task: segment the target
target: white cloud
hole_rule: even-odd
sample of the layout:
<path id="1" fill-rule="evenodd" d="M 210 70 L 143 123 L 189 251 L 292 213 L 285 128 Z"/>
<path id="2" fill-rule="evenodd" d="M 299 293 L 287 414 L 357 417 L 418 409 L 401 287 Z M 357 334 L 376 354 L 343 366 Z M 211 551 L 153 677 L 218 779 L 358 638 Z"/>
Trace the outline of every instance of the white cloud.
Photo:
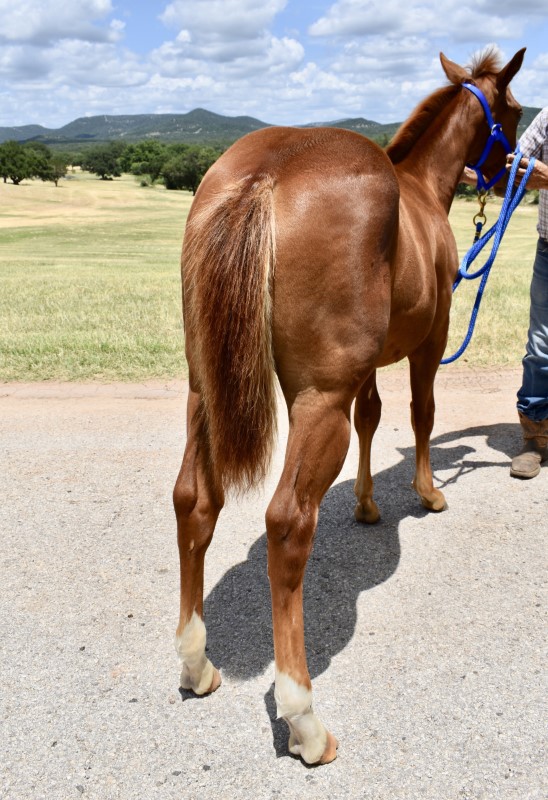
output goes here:
<path id="1" fill-rule="evenodd" d="M 3 46 L 0 50 L 0 78 L 4 80 L 18 82 L 30 82 L 41 78 L 49 73 L 51 66 L 50 59 L 42 52 L 38 49 L 22 45 L 13 45 L 9 46 Z"/>
<path id="2" fill-rule="evenodd" d="M 190 3 L 186 0 L 177 0 L 168 5 L 160 18 L 166 25 L 177 30 L 176 38 L 164 43 L 150 54 L 150 60 L 157 75 L 173 76 L 211 77 L 221 84 L 237 81 L 251 81 L 253 86 L 265 75 L 274 76 L 287 75 L 299 65 L 304 57 L 304 47 L 294 38 L 275 36 L 270 29 L 274 18 L 286 5 L 287 0 L 203 0 L 198 3 Z"/>
<path id="3" fill-rule="evenodd" d="M 43 0 L 39 4 L 34 0 L 0 0 L 0 41 L 27 43 L 38 45 L 46 45 L 57 40 L 70 38 L 88 41 L 100 41 L 117 40 L 123 23 L 116 21 L 109 27 L 94 24 L 112 12 L 112 0 L 71 0 L 67 3 L 63 0 Z"/>
<path id="4" fill-rule="evenodd" d="M 35 80 L 41 82 L 47 80 L 50 93 L 55 91 L 60 86 L 73 84 L 92 86 L 131 86 L 142 85 L 148 78 L 150 70 L 141 65 L 137 56 L 128 51 L 119 51 L 112 44 L 72 40 L 60 40 L 45 51 L 27 44 L 4 47 L 0 52 L 0 77 L 25 85 Z M 19 92 L 24 87 L 19 85 Z"/>
<path id="5" fill-rule="evenodd" d="M 119 87 L 140 86 L 149 80 L 149 70 L 141 65 L 137 57 L 129 51 L 119 51 L 107 44 L 101 45 L 86 42 L 66 41 L 59 44 L 55 49 L 55 63 L 64 65 L 53 73 L 53 79 L 63 84 L 67 82 L 102 87 Z"/>
<path id="6" fill-rule="evenodd" d="M 168 5 L 160 18 L 168 27 L 175 28 L 178 32 L 174 41 L 166 42 L 151 55 L 157 66 L 166 54 L 170 63 L 169 72 L 177 61 L 177 47 L 181 59 L 189 59 L 197 64 L 232 64 L 234 73 L 243 74 L 254 69 L 264 71 L 272 68 L 281 69 L 294 66 L 295 61 L 302 59 L 304 52 L 301 45 L 296 41 L 285 37 L 281 39 L 274 36 L 269 29 L 275 16 L 285 7 L 287 0 L 204 0 L 192 3 L 187 0 L 177 0 Z"/>
<path id="7" fill-rule="evenodd" d="M 548 53 L 544 53 L 539 56 L 528 66 L 520 71 L 512 83 L 512 89 L 519 102 L 523 104 L 535 107 L 542 108 L 548 105 L 548 101 L 547 97 L 548 91 Z M 526 103 L 523 98 L 527 98 Z"/>
<path id="8" fill-rule="evenodd" d="M 361 0 L 338 0 L 328 9 L 326 14 L 314 22 L 309 28 L 310 35 L 316 37 L 366 37 L 380 35 L 389 37 L 397 48 L 401 36 L 434 37 L 446 36 L 461 42 L 514 38 L 524 28 L 527 18 L 523 15 L 522 7 L 512 6 L 507 16 L 501 16 L 501 8 L 498 2 L 462 4 L 459 0 L 424 0 L 420 4 L 402 3 L 398 0 L 375 0 L 365 3 Z M 540 6 L 540 2 L 529 0 L 531 6 Z"/>
<path id="9" fill-rule="evenodd" d="M 192 31 L 198 39 L 206 40 L 210 39 L 237 40 L 253 39 L 260 35 L 271 23 L 274 17 L 286 6 L 287 0 L 201 0 L 201 2 L 189 2 L 189 0 L 176 0 L 167 6 L 160 19 L 168 26 Z"/>
<path id="10" fill-rule="evenodd" d="M 502 14 L 506 16 L 525 15 L 537 14 L 546 17 L 546 0 L 520 0 L 518 5 L 515 0 L 477 0 L 473 6 L 484 14 Z"/>
<path id="11" fill-rule="evenodd" d="M 425 69 L 431 70 L 432 58 L 432 49 L 428 39 L 412 36 L 401 38 L 396 49 L 393 42 L 385 37 L 373 37 L 367 41 L 353 40 L 343 46 L 338 54 L 331 64 L 331 68 L 338 73 L 360 75 L 363 82 L 368 81 L 374 76 L 393 76 L 401 79 L 401 76 L 422 75 Z"/>
<path id="12" fill-rule="evenodd" d="M 328 9 L 327 14 L 312 24 L 309 29 L 310 36 L 373 36 L 381 34 L 388 34 L 395 35 L 404 28 L 408 34 L 417 33 L 426 29 L 430 31 L 434 14 L 426 5 L 411 8 L 403 6 L 399 0 L 375 0 L 365 3 L 360 0 L 339 0 Z"/>
<path id="13" fill-rule="evenodd" d="M 189 74 L 208 74 L 214 76 L 220 81 L 226 78 L 237 76 L 252 79 L 263 73 L 271 73 L 288 72 L 296 67 L 304 57 L 304 51 L 299 42 L 287 38 L 279 39 L 270 35 L 252 42 L 244 51 L 235 43 L 229 42 L 211 49 L 204 47 L 195 47 L 192 42 L 183 42 L 173 41 L 165 43 L 150 55 L 150 61 L 157 73 L 169 76 Z"/>

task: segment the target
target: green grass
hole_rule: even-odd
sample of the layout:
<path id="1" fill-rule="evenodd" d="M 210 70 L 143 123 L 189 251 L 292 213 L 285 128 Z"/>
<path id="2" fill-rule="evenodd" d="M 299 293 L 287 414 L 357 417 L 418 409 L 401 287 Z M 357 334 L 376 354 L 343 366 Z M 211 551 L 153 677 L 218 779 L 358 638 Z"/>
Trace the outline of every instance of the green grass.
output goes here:
<path id="1" fill-rule="evenodd" d="M 83 174 L 58 189 L 48 184 L 11 187 L 10 199 L 19 204 L 19 227 L 0 227 L 0 268 L 2 291 L 0 298 L 0 379 L 4 381 L 23 380 L 140 380 L 156 377 L 182 377 L 185 373 L 182 325 L 179 262 L 184 224 L 192 198 L 188 193 L 141 187 L 130 177 L 106 183 Z M 41 218 L 41 225 L 32 224 L 32 213 Z M 26 197 L 15 197 L 17 188 L 26 192 Z M 6 207 L 3 202 L 0 223 Z"/>
<path id="2" fill-rule="evenodd" d="M 494 263 L 486 286 L 471 343 L 457 364 L 476 366 L 519 366 L 524 353 L 529 317 L 529 289 L 537 239 L 536 225 L 539 206 L 528 204 L 524 199 L 512 217 Z M 455 294 L 451 311 L 450 333 L 446 356 L 457 350 L 466 334 L 480 279 L 470 281 L 462 281 Z M 453 204 L 450 219 L 458 244 L 460 259 L 472 244 L 474 229 L 472 219 L 478 208 L 476 201 L 459 200 Z M 500 210 L 501 200 L 492 200 L 486 205 L 487 223 L 484 230 L 489 229 L 496 221 Z M 469 271 L 474 272 L 486 262 L 493 243 L 492 238 L 471 266 Z"/>
<path id="3" fill-rule="evenodd" d="M 181 311 L 179 261 L 184 224 L 193 197 L 185 192 L 168 192 L 161 187 L 142 187 L 130 175 L 107 183 L 80 172 L 57 187 L 32 181 L 17 187 L 0 183 L 0 381 L 70 380 L 131 381 L 185 376 Z M 537 207 L 522 204 L 514 215 L 489 279 L 473 341 L 460 363 L 481 366 L 518 365 L 522 356 L 528 321 L 528 290 L 535 248 Z M 465 334 L 478 283 L 462 282 L 452 310 L 449 353 L 456 349 Z M 456 201 L 450 215 L 461 255 L 470 247 L 476 202 Z M 488 225 L 495 222 L 500 203 L 495 201 L 487 205 Z"/>

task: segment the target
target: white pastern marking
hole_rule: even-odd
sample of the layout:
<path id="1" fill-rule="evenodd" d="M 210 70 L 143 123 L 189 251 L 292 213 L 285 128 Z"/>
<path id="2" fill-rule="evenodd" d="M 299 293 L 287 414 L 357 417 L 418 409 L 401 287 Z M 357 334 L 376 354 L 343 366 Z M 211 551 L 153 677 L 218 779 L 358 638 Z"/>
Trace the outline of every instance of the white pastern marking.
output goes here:
<path id="1" fill-rule="evenodd" d="M 312 691 L 299 684 L 286 673 L 276 670 L 275 687 L 275 695 L 278 717 L 283 717 L 289 725 L 290 730 L 289 749 L 294 754 L 300 755 L 308 763 L 315 763 L 319 761 L 325 750 L 327 743 L 327 733 L 322 723 L 312 710 Z"/>
<path id="2" fill-rule="evenodd" d="M 182 663 L 181 686 L 185 689 L 191 689 L 198 695 L 206 693 L 212 684 L 214 672 L 213 665 L 205 655 L 206 635 L 206 629 L 203 621 L 195 611 L 181 635 L 176 637 L 175 646 Z"/>

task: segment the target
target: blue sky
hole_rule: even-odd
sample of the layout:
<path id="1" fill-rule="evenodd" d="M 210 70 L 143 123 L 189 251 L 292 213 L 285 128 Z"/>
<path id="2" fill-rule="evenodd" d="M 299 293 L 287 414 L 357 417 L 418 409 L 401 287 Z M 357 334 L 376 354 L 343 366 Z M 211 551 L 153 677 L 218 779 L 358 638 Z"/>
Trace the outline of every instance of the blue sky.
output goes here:
<path id="1" fill-rule="evenodd" d="M 490 44 L 498 47 L 505 62 L 521 47 L 527 47 L 524 67 L 513 83 L 514 94 L 523 105 L 541 107 L 548 104 L 548 17 L 545 0 L 406 0 L 135 0 L 0 0 L 0 126 L 38 124 L 57 128 L 78 117 L 100 114 L 185 113 L 199 106 L 226 115 L 248 114 L 270 123 L 296 124 L 358 116 L 385 123 L 404 119 L 420 99 L 446 81 L 439 63 L 439 51 L 461 64 L 468 63 L 472 55 Z"/>

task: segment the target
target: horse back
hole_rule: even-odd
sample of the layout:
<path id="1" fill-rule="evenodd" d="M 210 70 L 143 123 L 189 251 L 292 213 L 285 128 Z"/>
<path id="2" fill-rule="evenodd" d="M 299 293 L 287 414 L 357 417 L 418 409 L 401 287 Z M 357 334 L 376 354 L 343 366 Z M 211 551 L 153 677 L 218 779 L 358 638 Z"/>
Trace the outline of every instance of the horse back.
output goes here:
<path id="1" fill-rule="evenodd" d="M 326 182 L 351 176 L 384 173 L 388 181 L 394 178 L 394 168 L 383 150 L 374 142 L 359 134 L 342 129 L 321 127 L 313 128 L 272 127 L 259 130 L 242 137 L 223 154 L 210 169 L 202 182 L 198 195 L 214 189 L 221 190 L 223 186 L 246 177 L 253 180 L 267 174 L 275 181 L 277 188 L 296 181 L 302 191 L 314 185 L 321 188 L 316 179 L 323 175 Z"/>

